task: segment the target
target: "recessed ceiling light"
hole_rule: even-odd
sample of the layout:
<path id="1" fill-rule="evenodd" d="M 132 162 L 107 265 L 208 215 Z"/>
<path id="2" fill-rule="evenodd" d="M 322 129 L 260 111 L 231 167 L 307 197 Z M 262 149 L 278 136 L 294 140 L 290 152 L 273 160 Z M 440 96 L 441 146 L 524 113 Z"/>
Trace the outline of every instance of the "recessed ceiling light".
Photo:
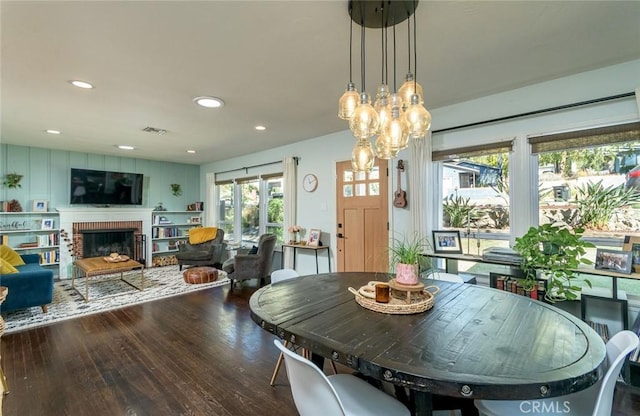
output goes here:
<path id="1" fill-rule="evenodd" d="M 119 145 L 117 146 L 119 149 L 126 150 L 134 150 L 135 148 L 135 147 L 128 145 Z"/>
<path id="2" fill-rule="evenodd" d="M 46 133 L 56 135 L 60 135 L 61 133 L 61 132 L 57 130 L 48 129 L 47 128 Z"/>
<path id="3" fill-rule="evenodd" d="M 224 101 L 221 99 L 216 97 L 206 96 L 201 96 L 193 99 L 194 102 L 199 105 L 204 107 L 211 108 L 219 108 L 223 106 L 224 106 Z"/>
<path id="4" fill-rule="evenodd" d="M 255 125 L 255 130 L 262 131 L 266 130 L 266 127 L 262 125 L 257 125 L 256 127 Z"/>
<path id="5" fill-rule="evenodd" d="M 187 150 L 187 153 L 194 154 L 197 152 L 194 150 Z"/>
<path id="6" fill-rule="evenodd" d="M 85 89 L 91 89 L 95 87 L 91 84 L 87 82 L 78 80 L 72 80 L 68 82 L 77 87 Z"/>

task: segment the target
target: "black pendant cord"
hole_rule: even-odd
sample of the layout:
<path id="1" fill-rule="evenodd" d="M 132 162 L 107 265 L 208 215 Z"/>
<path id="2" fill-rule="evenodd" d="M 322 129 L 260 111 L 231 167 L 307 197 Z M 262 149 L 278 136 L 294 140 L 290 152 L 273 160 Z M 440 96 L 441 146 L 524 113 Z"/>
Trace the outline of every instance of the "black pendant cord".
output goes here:
<path id="1" fill-rule="evenodd" d="M 416 1 L 414 0 L 413 2 L 414 10 L 413 14 L 414 24 L 413 28 L 414 42 L 413 46 L 414 50 L 414 94 L 417 94 L 417 38 L 416 31 L 417 33 L 416 11 Z"/>
<path id="2" fill-rule="evenodd" d="M 353 21 L 350 17 L 349 22 L 350 20 L 350 30 L 349 51 L 349 83 L 353 83 L 352 64 L 352 49 L 353 31 L 352 27 L 353 23 Z M 349 10 L 349 15 L 351 15 L 351 10 Z"/>
<path id="3" fill-rule="evenodd" d="M 384 29 L 382 29 L 381 32 L 381 61 L 382 59 L 381 66 L 381 83 L 384 84 L 385 82 L 385 68 L 384 64 L 385 60 L 384 41 Z M 384 15 L 383 17 L 383 13 L 381 13 L 381 21 L 383 21 Z"/>
<path id="4" fill-rule="evenodd" d="M 407 35 L 408 43 L 408 73 L 412 72 L 411 71 L 411 23 L 410 25 L 411 19 L 409 15 L 407 19 L 408 25 L 408 31 Z"/>
<path id="5" fill-rule="evenodd" d="M 385 25 L 384 30 L 384 58 L 385 74 L 385 78 L 384 82 L 387 86 L 388 84 L 388 35 L 387 28 Z"/>
<path id="6" fill-rule="evenodd" d="M 396 54 L 396 27 L 394 24 L 393 29 L 393 92 L 397 94 L 397 90 L 396 77 L 397 79 L 396 72 L 396 61 L 397 63 Z"/>
<path id="7" fill-rule="evenodd" d="M 365 75 L 365 32 L 364 18 L 361 22 L 361 74 L 362 90 L 363 94 L 366 90 Z"/>

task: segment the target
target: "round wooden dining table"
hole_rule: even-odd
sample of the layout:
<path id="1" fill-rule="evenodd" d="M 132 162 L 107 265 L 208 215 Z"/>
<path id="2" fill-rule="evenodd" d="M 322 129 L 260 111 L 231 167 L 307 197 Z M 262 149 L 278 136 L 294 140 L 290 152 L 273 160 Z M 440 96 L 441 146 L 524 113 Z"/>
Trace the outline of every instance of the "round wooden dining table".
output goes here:
<path id="1" fill-rule="evenodd" d="M 604 375 L 606 347 L 598 334 L 578 318 L 549 304 L 511 293 L 477 285 L 426 280 L 425 284 L 440 287 L 432 308 L 424 312 L 405 315 L 388 314 L 367 309 L 359 305 L 348 287 L 357 289 L 371 281 L 386 281 L 393 276 L 383 273 L 349 272 L 305 276 L 261 288 L 251 296 L 250 305 L 252 319 L 264 329 L 284 339 L 351 368 L 367 376 L 411 389 L 415 399 L 415 415 L 431 415 L 431 394 L 477 399 L 512 400 L 554 397 L 582 390 L 596 383 Z"/>

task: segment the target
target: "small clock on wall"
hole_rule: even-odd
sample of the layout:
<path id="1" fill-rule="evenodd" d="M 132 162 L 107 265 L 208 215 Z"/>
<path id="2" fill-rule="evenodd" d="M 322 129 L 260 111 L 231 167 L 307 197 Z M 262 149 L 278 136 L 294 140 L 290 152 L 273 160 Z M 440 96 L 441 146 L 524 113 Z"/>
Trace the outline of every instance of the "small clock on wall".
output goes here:
<path id="1" fill-rule="evenodd" d="M 308 192 L 313 192 L 317 189 L 318 183 L 318 179 L 316 175 L 314 174 L 306 174 L 303 179 L 303 189 Z"/>

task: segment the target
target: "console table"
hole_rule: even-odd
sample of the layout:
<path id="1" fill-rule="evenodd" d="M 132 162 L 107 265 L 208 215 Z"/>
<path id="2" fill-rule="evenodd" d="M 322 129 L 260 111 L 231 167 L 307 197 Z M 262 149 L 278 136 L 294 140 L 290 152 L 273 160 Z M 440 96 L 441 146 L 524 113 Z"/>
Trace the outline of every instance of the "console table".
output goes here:
<path id="1" fill-rule="evenodd" d="M 618 289 L 618 278 L 627 279 L 640 280 L 640 273 L 635 273 L 627 274 L 606 270 L 595 269 L 594 267 L 580 266 L 575 270 L 581 274 L 585 274 L 597 276 L 606 276 L 612 278 L 612 287 L 610 295 L 607 288 L 602 291 L 594 290 L 590 290 L 579 298 L 581 303 L 581 315 L 584 320 L 586 316 L 587 303 L 598 299 L 605 302 L 611 302 L 617 304 L 621 311 L 621 322 L 624 330 L 629 328 L 626 293 Z M 488 264 L 507 266 L 516 274 L 519 269 L 519 264 L 494 260 L 487 260 L 480 256 L 457 254 L 425 253 L 425 257 L 444 259 L 446 271 L 452 273 L 457 273 L 457 261 L 467 261 Z"/>
<path id="2" fill-rule="evenodd" d="M 284 258 L 285 248 L 293 248 L 293 267 L 295 270 L 296 262 L 296 253 L 297 249 L 308 250 L 313 250 L 315 254 L 316 270 L 316 274 L 320 273 L 319 272 L 318 255 L 318 251 L 325 250 L 327 251 L 328 270 L 329 274 L 331 272 L 331 268 L 330 253 L 329 246 L 313 246 L 297 244 L 282 244 L 281 260 L 281 264 L 284 265 Z"/>

